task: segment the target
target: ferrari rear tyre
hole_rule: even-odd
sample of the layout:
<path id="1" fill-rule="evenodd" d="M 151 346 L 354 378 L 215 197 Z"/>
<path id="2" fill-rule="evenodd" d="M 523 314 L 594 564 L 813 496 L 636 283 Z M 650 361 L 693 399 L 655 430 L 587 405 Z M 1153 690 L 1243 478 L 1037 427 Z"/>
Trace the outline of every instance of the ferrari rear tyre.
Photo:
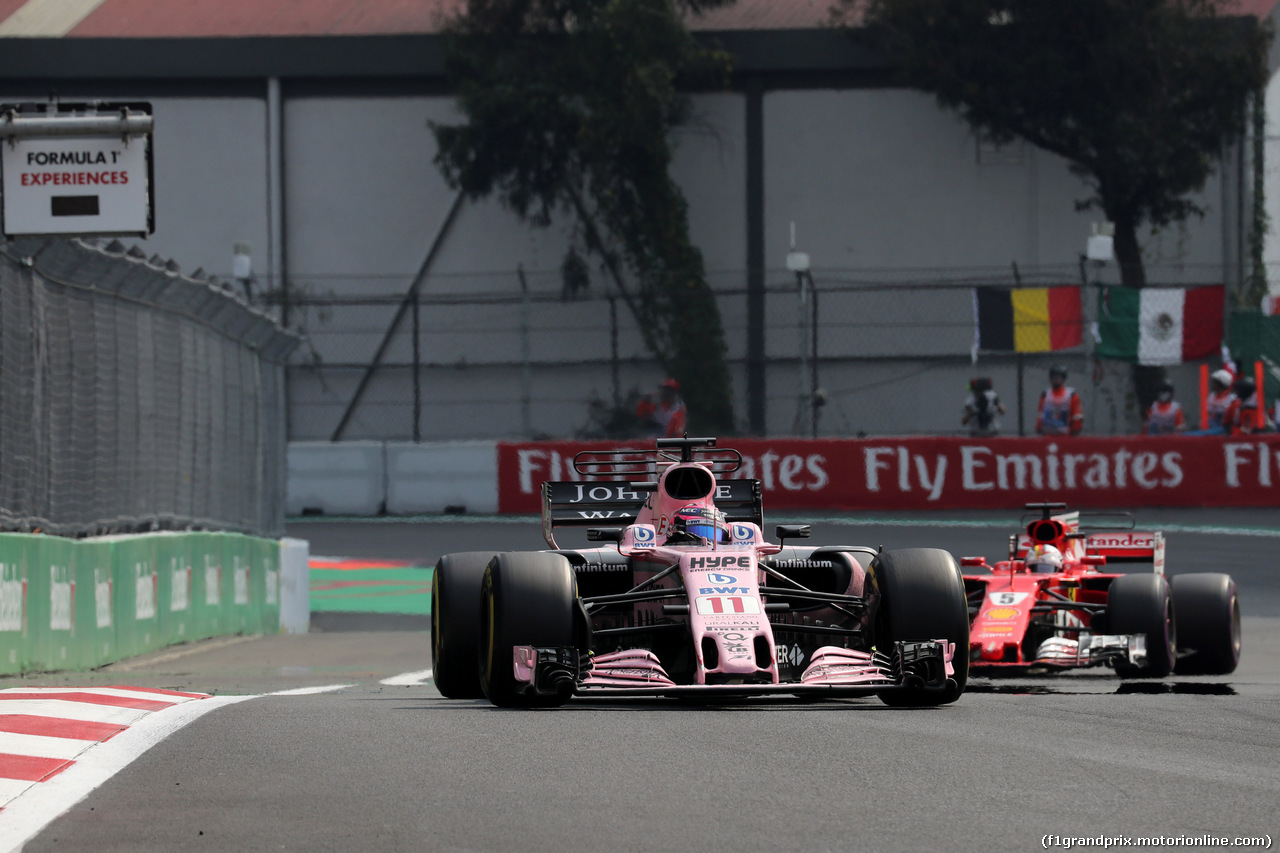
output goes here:
<path id="1" fill-rule="evenodd" d="M 485 568 L 494 555 L 490 552 L 462 552 L 442 556 L 436 564 L 432 581 L 431 620 L 432 671 L 434 684 L 443 697 L 451 699 L 471 699 L 483 697 L 479 676 L 480 616 L 481 587 Z"/>
<path id="2" fill-rule="evenodd" d="M 1163 575 L 1152 573 L 1122 575 L 1111 582 L 1107 598 L 1107 631 L 1112 634 L 1136 634 L 1145 635 L 1147 661 L 1144 667 L 1118 663 L 1115 670 L 1123 678 L 1162 678 L 1172 673 L 1176 643 L 1174 612 L 1169 585 Z"/>
<path id="3" fill-rule="evenodd" d="M 480 683 L 485 696 L 495 705 L 502 707 L 547 707 L 563 704 L 570 694 L 569 690 L 550 696 L 529 695 L 514 677 L 513 647 L 518 646 L 566 647 L 574 645 L 577 589 L 574 573 L 567 559 L 559 554 L 540 552 L 499 553 L 486 567 L 481 588 L 480 615 L 481 646 L 480 665 Z"/>
<path id="4" fill-rule="evenodd" d="M 1240 613 L 1236 586 L 1229 575 L 1220 573 L 1195 573 L 1174 576 L 1170 582 L 1174 613 L 1177 621 L 1178 658 L 1173 669 L 1180 675 L 1203 674 L 1221 675 L 1233 672 L 1238 665 L 1241 649 L 1241 632 Z"/>
<path id="5" fill-rule="evenodd" d="M 874 631 L 875 641 L 882 651 L 896 641 L 945 640 L 955 644 L 953 685 L 939 691 L 916 688 L 898 689 L 877 694 L 884 703 L 896 707 L 929 707 L 956 702 L 966 686 L 969 667 L 969 632 L 968 609 L 961 574 L 953 556 L 945 550 L 920 548 L 881 552 L 875 559 L 868 573 L 868 583 L 874 583 L 881 596 Z"/>

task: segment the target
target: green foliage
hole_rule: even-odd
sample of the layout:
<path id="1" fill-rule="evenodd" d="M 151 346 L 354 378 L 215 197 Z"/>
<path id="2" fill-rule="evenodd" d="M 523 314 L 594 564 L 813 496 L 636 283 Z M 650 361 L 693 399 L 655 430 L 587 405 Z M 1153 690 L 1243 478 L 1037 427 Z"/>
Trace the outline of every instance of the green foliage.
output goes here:
<path id="1" fill-rule="evenodd" d="M 689 120 L 692 105 L 679 86 L 724 85 L 728 74 L 728 56 L 700 47 L 685 30 L 682 14 L 724 4 L 730 0 L 690 0 L 678 5 L 670 0 L 468 0 L 466 11 L 451 27 L 447 70 L 467 121 L 457 125 L 431 125 L 438 144 L 436 163 L 450 184 L 475 198 L 496 194 L 511 211 L 538 226 L 548 226 L 558 214 L 567 213 L 576 224 L 575 239 L 605 266 L 640 325 L 649 349 L 681 383 L 695 430 L 732 432 L 733 418 L 724 336 L 715 299 L 706 282 L 702 254 L 689 240 L 686 200 L 668 173 L 671 162 L 670 131 Z"/>
<path id="2" fill-rule="evenodd" d="M 1093 191 L 1078 203 L 1081 208 L 1099 207 L 1116 226 L 1116 251 L 1125 283 L 1142 284 L 1145 280 L 1136 229 L 1143 223 L 1157 230 L 1202 212 L 1189 196 L 1202 189 L 1223 147 L 1243 132 L 1249 96 L 1265 87 L 1268 34 L 1252 20 L 1220 17 L 1218 0 L 865 0 L 865 27 L 858 32 L 886 47 L 899 60 L 905 84 L 934 93 L 942 105 L 957 110 L 970 124 L 998 142 L 1020 137 L 1067 160 Z M 846 9 L 863 8 L 864 0 L 839 0 Z"/>

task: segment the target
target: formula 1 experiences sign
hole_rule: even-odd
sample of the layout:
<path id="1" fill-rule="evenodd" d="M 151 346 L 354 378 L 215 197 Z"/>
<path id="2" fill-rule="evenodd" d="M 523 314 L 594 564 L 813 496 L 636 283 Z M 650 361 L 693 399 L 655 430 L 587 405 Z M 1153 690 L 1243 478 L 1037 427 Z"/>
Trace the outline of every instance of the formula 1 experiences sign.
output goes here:
<path id="1" fill-rule="evenodd" d="M 3 143 L 4 230 L 9 235 L 76 234 L 80 233 L 144 235 L 151 232 L 148 159 L 148 141 L 144 136 L 118 137 L 18 138 Z"/>
<path id="2" fill-rule="evenodd" d="M 743 453 L 743 468 L 730 476 L 762 480 L 765 510 L 838 510 L 1011 509 L 1036 500 L 1065 501 L 1072 509 L 1171 506 L 1280 506 L 1280 435 L 1246 437 L 1196 436 L 1085 438 L 997 438 L 981 440 L 951 437 L 860 439 L 727 439 L 720 443 Z M 586 480 L 572 469 L 572 459 L 577 451 L 645 446 L 636 442 L 500 442 L 498 444 L 499 512 L 539 513 L 540 487 L 545 480 Z"/>

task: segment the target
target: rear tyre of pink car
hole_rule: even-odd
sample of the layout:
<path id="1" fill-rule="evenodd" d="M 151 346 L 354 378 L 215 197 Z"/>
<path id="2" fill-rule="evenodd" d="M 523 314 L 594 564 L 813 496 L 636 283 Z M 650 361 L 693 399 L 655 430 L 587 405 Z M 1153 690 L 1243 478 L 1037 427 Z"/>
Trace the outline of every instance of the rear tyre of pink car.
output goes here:
<path id="1" fill-rule="evenodd" d="M 497 554 L 485 569 L 480 596 L 480 682 L 485 696 L 495 705 L 502 707 L 548 707 L 562 704 L 571 696 L 572 684 L 566 684 L 562 693 L 540 696 L 525 692 L 525 685 L 515 680 L 513 650 L 515 646 L 560 647 L 575 646 L 576 579 L 568 560 L 560 554 L 537 552 L 513 552 Z"/>
<path id="2" fill-rule="evenodd" d="M 896 641 L 946 640 L 955 644 L 954 669 L 954 685 L 941 690 L 917 688 L 898 689 L 877 694 L 885 704 L 896 707 L 931 707 L 955 702 L 964 691 L 969 669 L 969 631 L 968 608 L 959 567 L 951 554 L 944 550 L 920 548 L 881 552 L 875 559 L 868 572 L 868 584 L 874 583 L 881 597 L 875 618 L 874 641 L 882 650 Z"/>
<path id="3" fill-rule="evenodd" d="M 1118 664 L 1115 671 L 1123 678 L 1162 678 L 1172 673 L 1176 643 L 1174 612 L 1169 585 L 1163 574 L 1125 574 L 1115 579 L 1108 590 L 1106 623 L 1110 634 L 1145 634 L 1147 661 L 1145 665 Z"/>
<path id="4" fill-rule="evenodd" d="M 463 552 L 442 556 L 435 566 L 432 584 L 431 617 L 432 672 L 434 684 L 443 697 L 451 699 L 474 699 L 483 697 L 478 668 L 480 637 L 480 609 L 481 589 L 485 568 L 494 555 L 490 552 Z"/>
<path id="5" fill-rule="evenodd" d="M 1195 573 L 1174 576 L 1170 582 L 1174 613 L 1177 623 L 1178 658 L 1175 664 L 1175 672 L 1180 675 L 1203 674 L 1218 675 L 1232 673 L 1238 665 L 1241 648 L 1240 612 L 1236 587 L 1230 575 L 1219 573 Z"/>

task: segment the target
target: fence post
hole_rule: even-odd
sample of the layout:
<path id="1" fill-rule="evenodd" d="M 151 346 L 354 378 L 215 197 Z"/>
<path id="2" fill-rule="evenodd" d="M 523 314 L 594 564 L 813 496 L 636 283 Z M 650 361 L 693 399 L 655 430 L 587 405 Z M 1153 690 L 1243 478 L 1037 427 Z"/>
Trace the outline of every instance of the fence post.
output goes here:
<path id="1" fill-rule="evenodd" d="M 521 289 L 521 359 L 522 371 L 521 406 L 522 434 L 527 438 L 533 436 L 531 410 L 531 368 L 530 323 L 531 310 L 528 285 L 522 263 L 517 268 Z"/>
<path id="2" fill-rule="evenodd" d="M 419 443 L 421 439 L 420 426 L 421 400 L 420 367 L 421 363 L 420 350 L 420 302 L 418 292 L 415 288 L 412 292 L 413 305 L 412 310 L 412 348 L 413 366 L 412 371 L 413 383 L 413 410 L 412 433 L 414 443 Z"/>
<path id="3" fill-rule="evenodd" d="M 618 333 L 618 320 L 616 302 L 616 296 L 608 295 L 610 323 L 610 357 L 613 400 L 613 408 L 615 412 L 621 410 L 620 367 Z"/>

